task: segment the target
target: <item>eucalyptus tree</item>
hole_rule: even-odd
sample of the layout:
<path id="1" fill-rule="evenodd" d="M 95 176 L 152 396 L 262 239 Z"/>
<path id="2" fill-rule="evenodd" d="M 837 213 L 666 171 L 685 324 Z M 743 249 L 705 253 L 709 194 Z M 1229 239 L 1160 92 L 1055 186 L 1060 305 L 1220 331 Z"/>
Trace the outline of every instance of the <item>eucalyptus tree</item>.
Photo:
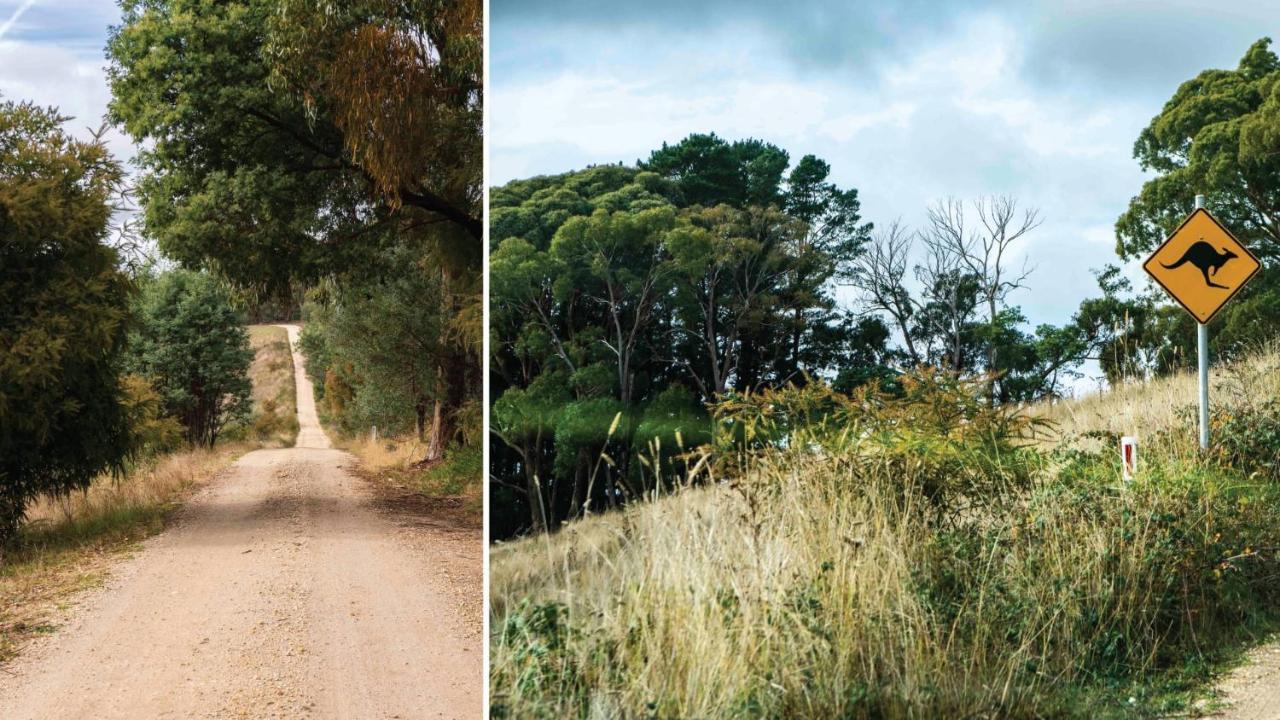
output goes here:
<path id="1" fill-rule="evenodd" d="M 1145 256 L 1173 231 L 1193 208 L 1195 194 L 1206 194 L 1209 210 L 1263 261 L 1263 269 L 1220 314 L 1211 337 L 1216 352 L 1230 352 L 1255 345 L 1280 333 L 1280 267 L 1276 264 L 1280 257 L 1280 59 L 1270 48 L 1271 40 L 1263 37 L 1248 48 L 1235 69 L 1207 69 L 1182 83 L 1134 142 L 1134 157 L 1150 175 L 1116 222 L 1117 252 L 1124 261 Z M 1175 366 L 1185 367 L 1194 362 L 1194 321 L 1173 312 L 1177 326 L 1169 336 L 1176 351 L 1157 353 L 1164 339 L 1132 337 L 1130 341 L 1144 343 L 1149 354 L 1181 358 Z"/>
<path id="2" fill-rule="evenodd" d="M 704 406 L 732 393 L 805 382 L 812 376 L 878 377 L 881 373 L 845 367 L 850 362 L 883 365 L 887 335 L 876 320 L 856 318 L 836 306 L 836 284 L 851 275 L 871 229 L 860 218 L 856 192 L 831 183 L 827 164 L 808 156 L 792 166 L 785 150 L 757 140 L 729 142 L 712 135 L 696 135 L 657 150 L 635 167 L 601 166 L 555 176 L 515 181 L 491 191 L 491 282 L 493 442 L 491 474 L 498 537 L 524 527 L 543 530 L 595 509 L 616 506 L 661 489 L 681 472 L 683 451 L 709 438 L 710 421 Z"/>

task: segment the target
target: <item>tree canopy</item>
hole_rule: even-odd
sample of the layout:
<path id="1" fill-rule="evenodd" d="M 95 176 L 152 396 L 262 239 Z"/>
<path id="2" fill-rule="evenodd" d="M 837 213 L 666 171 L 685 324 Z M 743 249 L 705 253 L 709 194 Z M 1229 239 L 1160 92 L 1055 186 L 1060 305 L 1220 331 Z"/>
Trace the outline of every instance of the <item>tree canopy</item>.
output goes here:
<path id="1" fill-rule="evenodd" d="M 385 242 L 387 225 L 443 225 L 456 231 L 432 234 L 451 264 L 478 267 L 480 252 L 480 2 L 423 2 L 283 3 L 266 0 L 125 0 L 121 25 L 113 29 L 108 46 L 112 118 L 142 146 L 138 195 L 144 209 L 145 230 L 169 256 L 191 267 L 211 267 L 239 284 L 275 294 L 360 263 Z"/>
<path id="2" fill-rule="evenodd" d="M 131 371 L 148 379 L 162 398 L 166 411 L 183 425 L 188 442 L 212 447 L 228 424 L 245 420 L 251 409 L 251 385 L 248 372 L 253 356 L 248 334 L 223 288 L 208 274 L 174 270 L 147 281 L 139 303 L 137 329 L 132 337 L 128 360 Z"/>
<path id="3" fill-rule="evenodd" d="M 1280 304 L 1280 133 L 1280 60 L 1270 48 L 1271 40 L 1264 37 L 1249 47 L 1235 70 L 1209 69 L 1182 84 L 1136 140 L 1133 154 L 1144 169 L 1154 173 L 1116 222 L 1117 252 L 1123 260 L 1136 259 L 1154 250 L 1191 212 L 1196 194 L 1205 194 L 1209 210 L 1263 261 L 1263 269 L 1220 314 L 1211 337 L 1217 351 L 1229 353 L 1280 333 L 1280 315 L 1273 310 Z M 1143 337 L 1140 329 L 1130 336 L 1131 345 L 1142 345 L 1144 354 L 1162 358 L 1157 370 L 1186 366 L 1194 361 L 1194 321 L 1158 298 L 1151 299 L 1149 312 L 1162 316 L 1171 331 L 1161 337 Z"/>
<path id="4" fill-rule="evenodd" d="M 860 357 L 874 376 L 888 359 L 882 323 L 838 310 L 834 295 L 837 280 L 849 277 L 872 228 L 862 220 L 856 190 L 840 188 L 829 179 L 830 167 L 810 155 L 793 164 L 783 149 L 757 140 L 729 142 L 709 133 L 661 148 L 636 167 L 605 166 L 511 183 L 491 192 L 491 301 L 493 426 L 501 441 L 494 446 L 495 510 L 509 526 L 549 527 L 589 509 L 613 506 L 645 492 L 645 463 L 679 467 L 681 443 L 689 449 L 707 438 L 710 424 L 704 405 L 722 396 L 831 374 L 850 357 Z"/>
<path id="5" fill-rule="evenodd" d="M 105 243 L 113 198 L 120 190 L 122 171 L 99 141 L 77 141 L 60 127 L 66 119 L 55 110 L 7 102 L 0 103 L 0 308 L 0 448 L 0 542 L 14 531 L 29 501 L 40 493 L 63 494 L 87 486 L 98 473 L 120 469 L 133 443 L 118 372 L 127 333 L 131 281 L 117 268 L 118 254 Z"/>

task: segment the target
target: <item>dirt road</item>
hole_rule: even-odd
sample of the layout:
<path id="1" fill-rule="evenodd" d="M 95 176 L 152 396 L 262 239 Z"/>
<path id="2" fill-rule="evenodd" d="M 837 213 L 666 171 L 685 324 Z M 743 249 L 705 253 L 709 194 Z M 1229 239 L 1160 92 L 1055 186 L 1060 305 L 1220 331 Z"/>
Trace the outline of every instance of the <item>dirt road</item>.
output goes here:
<path id="1" fill-rule="evenodd" d="M 1212 716 L 1229 720 L 1280 720 L 1280 643 L 1273 641 L 1264 644 L 1250 651 L 1245 662 L 1225 676 L 1216 689 L 1219 702 L 1226 707 Z"/>
<path id="2" fill-rule="evenodd" d="M 356 460 L 331 447 L 316 418 L 314 396 L 294 350 L 300 427 L 296 448 L 250 452 L 198 493 L 179 513 L 174 524 L 118 567 L 103 588 L 84 594 L 66 626 L 29 648 L 0 675 L 0 717 L 10 720 L 37 718 L 480 718 L 482 670 L 479 586 L 469 599 L 457 586 L 459 562 L 479 563 L 480 533 L 445 532 L 428 523 L 411 523 L 382 508 L 370 485 L 347 470 Z M 290 340 L 296 342 L 297 327 L 289 327 Z"/>

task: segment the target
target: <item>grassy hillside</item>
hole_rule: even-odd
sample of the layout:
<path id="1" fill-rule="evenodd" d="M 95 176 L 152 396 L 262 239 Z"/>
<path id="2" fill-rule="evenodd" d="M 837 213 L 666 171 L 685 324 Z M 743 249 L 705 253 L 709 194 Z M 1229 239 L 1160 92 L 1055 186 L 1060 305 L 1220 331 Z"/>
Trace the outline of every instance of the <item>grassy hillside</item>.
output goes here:
<path id="1" fill-rule="evenodd" d="M 567 526 L 560 534 L 494 546 L 491 556 L 492 697 L 495 717 L 813 717 L 1152 717 L 1187 711 L 1214 664 L 1274 626 L 1280 591 L 1280 495 L 1275 486 L 1280 437 L 1278 353 L 1266 352 L 1215 374 L 1215 452 L 1203 457 L 1194 447 L 1194 378 L 1181 377 L 1125 387 L 1102 396 L 1032 408 L 1031 415 L 1054 422 L 1029 440 L 981 415 L 934 423 L 930 414 L 956 400 L 945 393 L 925 393 L 903 405 L 849 407 L 840 428 L 822 427 L 788 449 L 767 450 L 713 485 Z M 1114 443 L 1119 433 L 1140 435 L 1142 472 L 1134 484 L 1121 481 Z"/>
<path id="2" fill-rule="evenodd" d="M 296 389 L 293 372 L 292 357 L 287 332 L 284 328 L 270 325 L 251 325 L 249 329 L 250 341 L 255 353 L 249 372 L 253 383 L 253 416 L 250 433 L 254 440 L 271 446 L 288 447 L 294 444 L 298 431 Z"/>
<path id="3" fill-rule="evenodd" d="M 185 449 L 135 462 L 124 478 L 102 476 L 87 491 L 58 499 L 43 498 L 32 506 L 15 542 L 0 557 L 0 663 L 15 654 L 26 640 L 40 633 L 55 631 L 70 593 L 95 584 L 103 577 L 115 555 L 163 529 L 166 517 L 189 493 L 246 452 L 262 445 L 291 445 L 297 430 L 292 362 L 280 363 L 281 352 L 288 359 L 288 346 L 282 329 L 255 325 L 249 329 L 256 354 L 250 373 L 254 388 L 255 410 L 251 434 L 260 423 L 265 409 L 275 399 L 274 415 L 288 412 L 293 424 L 275 423 L 273 431 L 254 442 L 239 441 L 223 443 L 212 449 L 200 448 Z"/>

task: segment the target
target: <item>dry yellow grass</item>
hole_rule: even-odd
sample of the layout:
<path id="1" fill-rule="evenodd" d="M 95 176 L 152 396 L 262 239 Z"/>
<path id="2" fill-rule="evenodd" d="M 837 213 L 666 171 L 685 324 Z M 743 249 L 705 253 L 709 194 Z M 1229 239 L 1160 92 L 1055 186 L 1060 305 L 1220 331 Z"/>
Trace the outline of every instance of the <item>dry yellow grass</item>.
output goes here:
<path id="1" fill-rule="evenodd" d="M 271 446 L 291 446 L 295 441 L 298 430 L 296 419 L 296 386 L 294 381 L 291 350 L 286 329 L 271 325 L 251 325 L 249 329 L 250 341 L 255 353 L 249 372 L 253 387 L 253 434 L 255 439 Z"/>
<path id="2" fill-rule="evenodd" d="M 391 487 L 407 490 L 435 501 L 438 512 L 477 524 L 483 521 L 483 472 L 480 448 L 452 448 L 446 458 L 435 463 L 421 464 L 427 447 L 413 435 L 396 437 L 381 436 L 375 441 L 369 432 L 355 437 L 338 437 L 337 445 L 359 458 L 361 472 L 367 477 Z"/>
<path id="3" fill-rule="evenodd" d="M 62 498 L 43 498 L 31 505 L 15 542 L 0 558 L 0 662 L 17 652 L 22 643 L 33 635 L 51 630 L 59 620 L 67 598 L 75 591 L 93 585 L 103 577 L 113 557 L 163 528 L 166 517 L 187 495 L 247 451 L 266 444 L 292 444 L 292 435 L 280 430 L 262 442 L 240 442 L 221 444 L 214 449 L 194 448 L 138 462 L 123 477 L 101 476 L 85 491 Z M 256 354 L 250 373 L 254 388 L 255 411 L 274 398 L 279 401 L 276 413 L 288 412 L 296 435 L 296 415 L 292 364 L 284 329 L 265 326 L 250 327 L 251 340 Z"/>
<path id="4" fill-rule="evenodd" d="M 339 445 L 359 458 L 364 467 L 372 471 L 382 471 L 390 468 L 403 469 L 423 458 L 427 447 L 413 437 L 403 438 L 383 436 L 374 441 L 371 433 L 363 433 L 358 436 L 340 440 Z"/>
<path id="5" fill-rule="evenodd" d="M 1144 439 L 1169 428 L 1186 428 L 1186 449 L 1191 450 L 1196 439 L 1195 412 L 1198 402 L 1198 377 L 1193 373 L 1181 373 L 1148 381 L 1129 382 L 1105 392 L 1080 398 L 1040 404 L 1032 408 L 1033 413 L 1051 421 L 1055 430 L 1046 440 L 1051 443 L 1092 431 L 1137 436 L 1141 447 Z M 1229 407 L 1259 399 L 1280 397 L 1280 345 L 1273 344 L 1233 362 L 1219 362 L 1210 368 L 1210 406 L 1214 409 Z"/>
<path id="6" fill-rule="evenodd" d="M 763 457 L 744 477 L 574 523 L 555 533 L 491 546 L 491 693 L 497 716 L 610 718 L 1091 716 L 1096 707 L 1075 704 L 1067 689 L 1113 662 L 1140 675 L 1172 641 L 1171 621 L 1196 623 L 1200 633 L 1224 633 L 1212 615 L 1220 606 L 1233 625 L 1260 604 L 1252 594 L 1218 596 L 1219 587 L 1198 585 L 1226 543 L 1270 526 L 1271 509 L 1237 502 L 1240 483 L 1218 483 L 1211 472 L 1170 463 L 1164 480 L 1126 484 L 1108 479 L 1108 458 L 1101 459 L 1101 483 L 1071 487 L 1050 477 L 951 532 L 894 503 L 910 479 L 841 458 L 791 451 Z M 1178 422 L 1178 408 L 1195 402 L 1195 377 L 1182 376 L 1034 410 L 1055 421 L 1064 436 L 1091 430 L 1167 429 Z M 1215 395 L 1225 404 L 1243 393 L 1280 395 L 1274 350 L 1216 372 Z"/>

